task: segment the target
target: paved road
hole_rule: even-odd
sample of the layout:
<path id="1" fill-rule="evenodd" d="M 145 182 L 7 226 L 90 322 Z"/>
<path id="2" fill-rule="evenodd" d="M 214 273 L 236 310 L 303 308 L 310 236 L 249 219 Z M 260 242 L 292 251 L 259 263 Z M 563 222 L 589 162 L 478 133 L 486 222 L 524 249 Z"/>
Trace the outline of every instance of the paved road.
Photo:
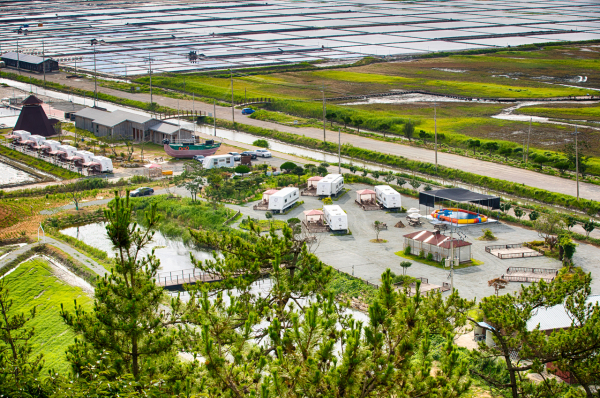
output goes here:
<path id="1" fill-rule="evenodd" d="M 94 272 L 101 276 L 108 272 L 105 268 L 94 260 L 84 255 L 70 246 L 62 242 L 50 237 L 44 237 L 42 242 L 56 247 L 77 260 L 84 264 Z M 39 243 L 32 243 L 24 246 L 10 253 L 0 261 L 0 268 L 4 267 L 7 264 L 15 259 L 20 255 L 29 250 Z"/>
<path id="2" fill-rule="evenodd" d="M 473 159 L 451 154 L 438 153 L 438 161 L 440 165 L 471 172 L 478 174 L 523 184 L 534 187 L 574 196 L 576 192 L 576 183 L 570 180 L 546 175 L 505 165 Z M 349 134 L 341 134 L 341 143 L 348 143 L 354 146 L 379 152 L 402 156 L 413 160 L 433 162 L 435 153 L 431 150 L 398 144 L 389 143 Z M 288 126 L 252 119 L 242 115 L 240 109 L 235 109 L 235 120 L 241 123 L 277 130 L 319 139 L 323 139 L 323 130 L 318 128 Z M 47 79 L 53 81 L 93 91 L 94 87 L 93 80 L 85 79 L 66 79 L 66 73 L 47 75 Z M 103 87 L 99 87 L 99 91 L 112 95 L 139 101 L 150 102 L 150 94 L 124 92 Z M 192 109 L 192 101 L 180 100 L 154 95 L 153 100 L 159 104 L 177 109 L 178 105 L 180 109 Z M 580 183 L 580 196 L 587 199 L 600 200 L 600 187 L 592 184 Z M 217 106 L 216 114 L 219 119 L 232 120 L 231 108 Z M 194 109 L 213 113 L 213 106 L 205 103 L 195 102 Z M 336 132 L 329 132 L 327 140 L 336 143 L 338 138 Z"/>

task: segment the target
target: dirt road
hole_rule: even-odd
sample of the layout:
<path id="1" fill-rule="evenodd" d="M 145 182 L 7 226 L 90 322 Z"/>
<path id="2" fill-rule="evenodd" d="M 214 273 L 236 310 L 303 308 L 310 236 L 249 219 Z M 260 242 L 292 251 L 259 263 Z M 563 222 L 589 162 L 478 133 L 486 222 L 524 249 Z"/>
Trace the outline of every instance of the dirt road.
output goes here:
<path id="1" fill-rule="evenodd" d="M 438 153 L 438 164 L 482 175 L 574 196 L 576 195 L 576 182 L 566 179 L 542 174 L 505 165 L 444 153 Z M 349 134 L 341 133 L 341 144 L 348 143 L 354 146 L 387 154 L 402 156 L 412 160 L 434 163 L 434 151 L 427 149 L 384 142 Z M 323 129 L 287 126 L 269 122 L 252 119 L 241 114 L 241 109 L 235 109 L 235 121 L 241 123 L 305 136 L 318 139 L 323 139 Z M 153 100 L 161 105 L 176 109 L 179 105 L 180 109 L 189 110 L 193 109 L 213 113 L 213 105 L 204 103 L 188 101 L 153 95 Z M 88 90 L 94 91 L 94 79 L 67 79 L 64 73 L 46 75 L 47 80 Z M 150 102 L 150 95 L 143 93 L 130 93 L 102 87 L 98 87 L 99 92 L 139 101 Z M 584 183 L 580 183 L 580 197 L 587 199 L 600 200 L 600 186 Z M 233 116 L 231 108 L 216 106 L 216 114 L 218 118 L 232 121 Z M 338 143 L 338 132 L 328 131 L 326 137 L 327 141 Z"/>

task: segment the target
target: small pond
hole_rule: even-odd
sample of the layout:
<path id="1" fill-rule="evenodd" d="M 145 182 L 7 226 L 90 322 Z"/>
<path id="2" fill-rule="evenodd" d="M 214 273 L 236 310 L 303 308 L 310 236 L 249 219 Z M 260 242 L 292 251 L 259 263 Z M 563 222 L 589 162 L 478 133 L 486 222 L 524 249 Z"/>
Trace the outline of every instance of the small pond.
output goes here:
<path id="1" fill-rule="evenodd" d="M 155 248 L 155 254 L 161 263 L 160 272 L 169 271 L 176 271 L 194 268 L 189 255 L 190 251 L 197 260 L 204 260 L 212 258 L 212 252 L 208 251 L 192 249 L 184 245 L 183 242 L 167 238 L 157 230 L 148 249 Z M 78 239 L 91 246 L 104 251 L 111 257 L 115 256 L 111 243 L 106 233 L 105 222 L 89 224 L 82 226 L 67 228 L 61 231 L 64 234 Z M 147 250 L 142 253 L 143 256 L 151 251 Z"/>
<path id="2" fill-rule="evenodd" d="M 7 164 L 0 162 L 0 186 L 12 184 L 16 184 L 28 182 L 34 182 L 38 179 L 34 176 Z"/>

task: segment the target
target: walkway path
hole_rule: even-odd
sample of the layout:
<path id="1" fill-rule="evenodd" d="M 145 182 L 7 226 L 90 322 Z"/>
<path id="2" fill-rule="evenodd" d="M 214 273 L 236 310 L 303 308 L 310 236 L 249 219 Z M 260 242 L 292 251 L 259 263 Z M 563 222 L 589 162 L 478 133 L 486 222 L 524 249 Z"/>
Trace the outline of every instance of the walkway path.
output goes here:
<path id="1" fill-rule="evenodd" d="M 532 171 L 520 169 L 505 165 L 444 153 L 438 153 L 438 161 L 441 165 L 491 177 L 574 196 L 576 192 L 576 182 L 562 178 L 545 175 Z M 432 163 L 434 159 L 434 152 L 428 149 L 389 143 L 349 134 L 342 133 L 340 142 L 351 144 L 356 147 L 394 155 L 403 156 L 412 160 L 423 161 Z M 241 123 L 305 136 L 318 139 L 323 139 L 323 130 L 315 128 L 287 126 L 269 122 L 252 119 L 241 114 L 241 109 L 235 109 L 235 120 Z M 213 105 L 204 103 L 181 100 L 156 95 L 152 95 L 155 103 L 175 109 L 194 109 L 198 111 L 213 112 Z M 92 91 L 95 87 L 92 79 L 67 79 L 64 73 L 47 75 L 47 80 Z M 111 95 L 144 102 L 150 102 L 150 94 L 140 93 L 130 93 L 99 86 L 98 91 Z M 600 186 L 584 183 L 580 183 L 580 196 L 587 199 L 600 200 Z M 221 119 L 232 120 L 231 108 L 216 106 L 216 116 Z M 336 132 L 329 131 L 327 140 L 337 144 L 338 140 Z"/>
<path id="2" fill-rule="evenodd" d="M 40 242 L 51 245 L 61 250 L 70 256 L 74 258 L 86 266 L 99 275 L 102 276 L 108 272 L 105 268 L 94 260 L 86 256 L 70 246 L 53 238 L 47 236 Z M 0 260 L 0 269 L 21 255 L 40 243 L 35 243 L 26 245 L 10 253 L 5 257 Z"/>

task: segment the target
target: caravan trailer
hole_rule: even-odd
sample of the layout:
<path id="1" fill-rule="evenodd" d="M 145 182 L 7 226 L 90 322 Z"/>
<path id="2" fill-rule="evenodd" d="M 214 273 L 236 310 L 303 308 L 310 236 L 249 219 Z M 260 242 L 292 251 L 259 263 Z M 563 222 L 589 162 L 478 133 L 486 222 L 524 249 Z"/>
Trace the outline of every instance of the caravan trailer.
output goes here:
<path id="1" fill-rule="evenodd" d="M 112 173 L 113 171 L 113 165 L 111 159 L 103 156 L 94 156 L 92 160 L 93 162 L 98 163 L 100 164 L 99 168 L 100 172 L 105 173 Z"/>
<path id="2" fill-rule="evenodd" d="M 29 140 L 29 138 L 31 135 L 31 133 L 27 131 L 23 130 L 14 130 L 12 133 L 13 135 L 18 137 L 18 141 L 16 142 L 23 142 Z"/>
<path id="3" fill-rule="evenodd" d="M 231 168 L 235 167 L 235 163 L 233 155 L 225 154 L 227 155 L 218 155 L 208 156 L 204 158 L 203 163 L 203 168 L 207 169 L 222 168 Z"/>
<path id="4" fill-rule="evenodd" d="M 83 150 L 80 150 L 75 152 L 75 156 L 77 156 L 81 157 L 82 161 L 82 163 L 87 163 L 92 162 L 95 155 L 92 152 Z"/>
<path id="5" fill-rule="evenodd" d="M 60 142 L 53 140 L 47 140 L 43 142 L 44 150 L 48 152 L 56 151 L 61 144 L 60 143 Z"/>
<path id="6" fill-rule="evenodd" d="M 333 231 L 343 231 L 348 229 L 348 223 L 347 214 L 342 210 L 340 206 L 336 205 L 326 205 L 322 207 L 325 220 L 329 227 Z"/>
<path id="7" fill-rule="evenodd" d="M 376 194 L 376 199 L 378 203 L 387 209 L 395 209 L 401 207 L 401 195 L 394 189 L 387 185 L 379 185 L 374 187 Z"/>
<path id="8" fill-rule="evenodd" d="M 63 157 L 71 157 L 75 156 L 75 152 L 77 151 L 77 148 L 74 147 L 69 145 L 60 145 L 58 148 L 58 150 L 64 152 L 65 156 Z"/>
<path id="9" fill-rule="evenodd" d="M 344 186 L 344 182 L 342 174 L 329 174 L 317 182 L 317 195 L 322 196 L 334 196 L 338 194 L 342 190 Z"/>
<path id="10" fill-rule="evenodd" d="M 40 147 L 43 146 L 46 140 L 46 138 L 42 136 L 38 135 L 30 135 L 28 139 L 29 141 L 33 141 L 32 146 L 36 147 Z"/>
<path id="11" fill-rule="evenodd" d="M 281 212 L 288 208 L 298 201 L 300 195 L 298 188 L 291 187 L 287 187 L 282 189 L 277 192 L 270 195 L 269 199 L 268 210 Z"/>

